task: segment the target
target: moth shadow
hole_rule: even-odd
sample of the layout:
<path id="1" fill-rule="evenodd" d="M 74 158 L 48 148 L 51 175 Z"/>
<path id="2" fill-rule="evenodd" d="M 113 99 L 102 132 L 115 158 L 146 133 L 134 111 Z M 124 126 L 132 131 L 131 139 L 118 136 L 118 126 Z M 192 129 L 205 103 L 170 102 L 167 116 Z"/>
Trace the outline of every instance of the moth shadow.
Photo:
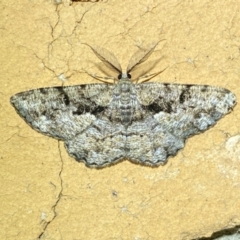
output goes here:
<path id="1" fill-rule="evenodd" d="M 86 160 L 77 160 L 77 162 L 79 162 L 84 163 L 86 167 L 93 169 L 100 170 L 104 168 L 110 168 L 114 166 L 123 162 L 128 161 L 132 164 L 137 165 L 141 167 L 155 168 L 153 169 L 160 167 L 158 166 L 163 166 L 167 164 L 168 161 L 164 162 L 160 162 L 155 164 L 148 162 L 143 162 L 136 159 L 132 160 L 133 159 L 123 158 L 112 162 L 108 162 L 104 164 L 100 165 L 94 164 L 88 164 Z"/>

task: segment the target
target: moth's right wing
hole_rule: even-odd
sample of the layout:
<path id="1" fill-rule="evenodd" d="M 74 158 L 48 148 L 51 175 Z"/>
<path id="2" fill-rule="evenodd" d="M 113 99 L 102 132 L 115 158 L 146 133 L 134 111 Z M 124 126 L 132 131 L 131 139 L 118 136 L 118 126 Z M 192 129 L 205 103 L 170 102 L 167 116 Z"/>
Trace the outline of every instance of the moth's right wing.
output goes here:
<path id="1" fill-rule="evenodd" d="M 57 139 L 66 140 L 72 139 L 75 135 L 80 133 L 90 126 L 99 114 L 107 108 L 112 98 L 114 85 L 102 84 L 89 84 L 85 85 L 58 87 L 42 88 L 19 93 L 11 97 L 10 101 L 20 116 L 34 129 L 44 134 Z"/>

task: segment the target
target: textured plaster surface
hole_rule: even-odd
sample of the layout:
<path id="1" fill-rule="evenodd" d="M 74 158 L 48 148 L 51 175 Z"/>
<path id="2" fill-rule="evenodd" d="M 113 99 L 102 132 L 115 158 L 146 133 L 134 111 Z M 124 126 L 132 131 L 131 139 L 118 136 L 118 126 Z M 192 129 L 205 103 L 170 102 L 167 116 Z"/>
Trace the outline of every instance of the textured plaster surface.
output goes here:
<path id="1" fill-rule="evenodd" d="M 156 72 L 168 66 L 167 70 L 152 81 L 215 85 L 231 89 L 240 100 L 239 80 L 240 76 L 240 8 L 239 1 L 143 1 L 139 0 L 125 1 L 110 0 L 95 2 L 45 1 L 24 0 L 18 1 L 2 0 L 0 4 L 0 46 L 1 50 L 0 59 L 1 66 L 0 77 L 1 84 L 0 97 L 0 127 L 1 131 L 0 148 L 0 213 L 0 239 L 22 240 L 33 239 L 80 239 L 119 239 L 123 240 L 194 239 L 210 236 L 214 232 L 240 225 L 240 104 L 236 106 L 232 113 L 220 120 L 216 126 L 202 134 L 191 138 L 181 152 L 164 166 L 156 168 L 145 167 L 124 161 L 114 166 L 98 170 L 88 168 L 68 156 L 62 143 L 34 131 L 18 116 L 9 102 L 10 96 L 18 92 L 40 87 L 81 84 L 97 82 L 82 71 L 97 72 L 96 65 L 99 61 L 84 43 L 100 45 L 112 51 L 125 66 L 130 56 L 137 48 L 161 39 L 166 39 L 160 43 L 152 57 L 161 61 L 150 72 Z"/>

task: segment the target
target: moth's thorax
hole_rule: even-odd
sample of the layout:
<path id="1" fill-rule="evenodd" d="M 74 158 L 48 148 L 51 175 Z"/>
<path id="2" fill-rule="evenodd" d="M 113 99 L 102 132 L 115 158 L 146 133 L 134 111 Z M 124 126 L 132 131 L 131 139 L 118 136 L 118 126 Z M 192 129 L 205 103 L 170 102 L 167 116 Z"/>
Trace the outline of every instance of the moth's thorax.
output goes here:
<path id="1" fill-rule="evenodd" d="M 109 112 L 108 112 L 112 119 L 122 122 L 122 124 L 127 125 L 128 125 L 134 120 L 140 119 L 142 115 L 142 108 L 137 98 L 137 95 L 135 86 L 131 81 L 131 79 L 127 78 L 121 78 L 115 86 L 115 88 L 113 92 L 113 99 L 109 107 Z"/>
<path id="2" fill-rule="evenodd" d="M 129 78 L 121 78 L 117 84 L 116 83 L 116 87 L 114 91 L 115 96 L 119 99 L 122 104 L 127 104 L 131 102 L 131 99 L 134 99 L 136 96 L 136 92 L 134 84 L 133 84 Z"/>

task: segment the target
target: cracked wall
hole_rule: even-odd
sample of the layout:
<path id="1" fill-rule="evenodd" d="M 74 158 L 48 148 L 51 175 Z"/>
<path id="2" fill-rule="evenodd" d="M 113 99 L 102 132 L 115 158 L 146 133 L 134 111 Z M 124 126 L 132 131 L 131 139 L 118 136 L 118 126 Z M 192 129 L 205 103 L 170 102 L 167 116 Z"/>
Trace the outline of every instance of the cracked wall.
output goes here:
<path id="1" fill-rule="evenodd" d="M 203 134 L 190 138 L 185 147 L 176 157 L 170 159 L 166 165 L 155 168 L 144 167 L 124 161 L 112 167 L 96 170 L 87 168 L 68 156 L 62 143 L 34 131 L 18 116 L 10 104 L 9 99 L 13 94 L 33 88 L 90 83 L 97 82 L 83 71 L 97 73 L 98 69 L 96 65 L 99 61 L 84 43 L 99 45 L 108 49 L 115 54 L 121 63 L 126 66 L 130 56 L 140 46 L 162 39 L 166 39 L 157 48 L 152 58 L 160 59 L 153 72 L 169 67 L 153 81 L 195 84 L 205 84 L 225 87 L 234 92 L 239 100 L 239 73 L 240 22 L 238 1 L 197 1 L 132 1 L 127 3 L 120 1 L 100 1 L 96 2 L 66 1 L 5 1 L 0 2 L 1 14 L 0 24 L 1 38 L 1 100 L 0 104 L 1 146 L 0 150 L 1 204 L 1 224 L 0 239 L 7 239 L 152 239 L 193 239 L 210 236 L 213 232 L 239 225 L 240 219 L 240 211 L 239 118 L 239 104 L 234 108 L 233 112 L 222 119 L 212 128 Z"/>

